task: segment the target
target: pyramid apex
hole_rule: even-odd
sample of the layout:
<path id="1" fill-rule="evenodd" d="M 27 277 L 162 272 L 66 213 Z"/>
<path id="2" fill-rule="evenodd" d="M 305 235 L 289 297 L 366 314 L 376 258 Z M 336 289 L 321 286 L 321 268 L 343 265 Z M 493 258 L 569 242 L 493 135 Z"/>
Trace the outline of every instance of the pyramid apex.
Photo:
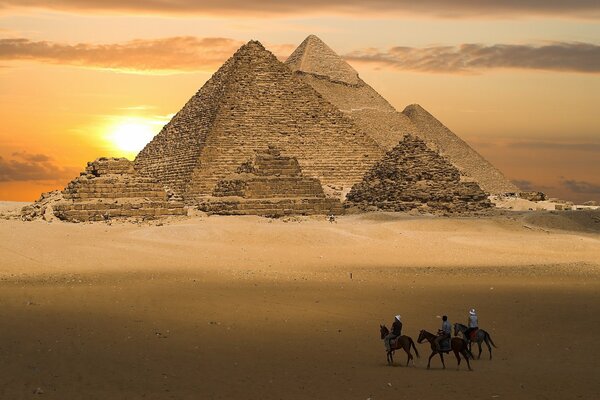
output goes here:
<path id="1" fill-rule="evenodd" d="M 355 85 L 361 83 L 357 71 L 352 68 L 349 64 L 318 37 L 312 33 L 305 39 L 285 62 L 292 71 L 296 71 L 328 78 L 332 81 Z"/>

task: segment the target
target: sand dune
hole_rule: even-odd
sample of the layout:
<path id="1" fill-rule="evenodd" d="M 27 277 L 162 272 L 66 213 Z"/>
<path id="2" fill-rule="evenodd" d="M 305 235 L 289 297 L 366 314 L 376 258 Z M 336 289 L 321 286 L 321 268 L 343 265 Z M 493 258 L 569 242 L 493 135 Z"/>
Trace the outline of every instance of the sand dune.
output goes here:
<path id="1" fill-rule="evenodd" d="M 483 218 L 410 217 L 383 213 L 346 216 L 331 224 L 321 218 L 297 218 L 274 220 L 255 217 L 215 217 L 172 220 L 168 224 L 154 223 L 73 224 L 58 222 L 0 220 L 0 317 L 4 324 L 0 332 L 0 398 L 101 399 L 157 399 L 238 398 L 259 399 L 352 398 L 363 399 L 430 398 L 466 396 L 477 398 L 594 398 L 597 393 L 598 350 L 596 328 L 600 322 L 600 240 L 593 212 L 587 217 L 572 213 L 511 213 Z M 430 372 L 425 369 L 428 345 L 417 345 L 421 355 L 415 368 L 388 367 L 378 332 L 379 323 L 390 323 L 394 314 L 402 313 L 406 333 L 416 339 L 419 329 L 435 330 L 441 321 L 436 317 L 446 312 L 452 321 L 464 322 L 469 307 L 478 307 L 482 327 L 489 331 L 498 347 L 489 362 L 486 349 L 480 361 L 473 361 L 474 372 L 456 371 L 454 358 L 446 357 L 447 371 L 441 371 L 439 359 L 434 359 Z M 404 354 L 396 353 L 397 364 L 405 362 Z"/>

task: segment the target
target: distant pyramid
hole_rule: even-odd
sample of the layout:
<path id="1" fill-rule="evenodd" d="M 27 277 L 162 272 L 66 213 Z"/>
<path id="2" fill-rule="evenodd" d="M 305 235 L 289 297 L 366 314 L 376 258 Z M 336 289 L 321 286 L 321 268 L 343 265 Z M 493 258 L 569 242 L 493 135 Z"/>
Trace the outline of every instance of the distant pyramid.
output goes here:
<path id="1" fill-rule="evenodd" d="M 471 179 L 479 183 L 482 189 L 491 193 L 514 192 L 520 190 L 467 144 L 446 128 L 420 107 L 431 118 L 427 118 L 420 112 L 411 111 L 415 106 L 409 106 L 403 113 L 399 112 L 370 86 L 361 79 L 353 68 L 316 36 L 311 35 L 296 49 L 285 63 L 293 71 L 305 82 L 310 85 L 326 99 L 352 118 L 356 125 L 366 132 L 382 147 L 387 150 L 394 148 L 406 133 L 416 135 L 424 139 L 429 146 L 438 150 L 458 168 L 466 179 Z M 345 71 L 340 76 L 335 70 Z"/>
<path id="2" fill-rule="evenodd" d="M 358 72 L 342 59 L 330 48 L 322 41 L 314 35 L 309 35 L 302 43 L 289 57 L 286 63 L 293 71 L 302 71 L 319 76 L 327 77 L 333 81 L 354 85 L 358 84 L 360 80 L 358 76 Z"/>
<path id="3" fill-rule="evenodd" d="M 385 152 L 347 117 L 312 88 L 293 75 L 291 71 L 257 41 L 251 41 L 239 49 L 186 104 L 163 129 L 135 158 L 135 167 L 141 174 L 155 178 L 182 196 L 187 203 L 212 194 L 217 182 L 233 174 L 240 164 L 253 157 L 256 151 L 272 145 L 297 158 L 302 170 L 306 176 L 319 179 L 325 185 L 346 193 Z"/>
<path id="4" fill-rule="evenodd" d="M 461 182 L 459 171 L 453 166 L 446 159 L 430 148 L 420 139 L 411 135 L 406 135 L 397 146 L 387 152 L 383 159 L 377 163 L 368 171 L 363 180 L 352 188 L 347 197 L 347 203 L 366 209 L 374 207 L 381 210 L 392 211 L 404 211 L 417 210 L 421 212 L 453 212 L 478 211 L 492 206 L 486 195 L 475 182 Z"/>
<path id="5" fill-rule="evenodd" d="M 519 192 L 519 188 L 513 184 L 498 170 L 490 163 L 466 143 L 418 104 L 414 104 L 406 107 L 403 112 L 418 128 L 419 136 L 425 140 L 429 145 L 439 151 L 443 156 L 452 161 L 460 169 L 462 174 L 473 179 L 485 190 L 490 193 Z"/>

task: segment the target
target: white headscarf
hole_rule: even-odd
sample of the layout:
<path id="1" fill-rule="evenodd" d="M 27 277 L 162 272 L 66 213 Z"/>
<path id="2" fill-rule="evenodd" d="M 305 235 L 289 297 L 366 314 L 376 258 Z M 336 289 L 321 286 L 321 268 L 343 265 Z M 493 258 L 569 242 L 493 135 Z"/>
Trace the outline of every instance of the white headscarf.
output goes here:
<path id="1" fill-rule="evenodd" d="M 401 321 L 401 315 L 396 315 L 395 318 L 399 321 Z"/>
<path id="2" fill-rule="evenodd" d="M 474 308 L 472 308 L 469 312 L 470 315 L 476 315 L 476 312 Z"/>

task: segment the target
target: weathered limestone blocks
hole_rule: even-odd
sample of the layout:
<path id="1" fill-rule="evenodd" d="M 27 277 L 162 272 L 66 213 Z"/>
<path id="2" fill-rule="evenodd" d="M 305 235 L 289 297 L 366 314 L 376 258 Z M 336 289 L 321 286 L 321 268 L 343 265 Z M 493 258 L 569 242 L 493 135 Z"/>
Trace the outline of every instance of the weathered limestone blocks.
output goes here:
<path id="1" fill-rule="evenodd" d="M 254 158 L 241 164 L 237 169 L 236 173 L 218 182 L 213 191 L 212 196 L 202 199 L 199 203 L 199 208 L 211 214 L 234 215 L 253 215 L 274 216 L 297 215 L 330 214 L 343 214 L 343 208 L 339 200 L 326 198 L 324 191 L 318 179 L 303 176 L 298 162 L 295 158 L 282 156 L 277 149 L 271 147 L 266 150 L 256 152 Z"/>
<path id="2" fill-rule="evenodd" d="M 459 171 L 446 160 L 428 147 L 422 140 L 407 134 L 401 142 L 393 149 L 365 175 L 364 179 L 353 187 L 347 197 L 347 206 L 356 206 L 362 209 L 377 209 L 391 211 L 407 211 L 415 209 L 422 212 L 457 212 L 476 211 L 488 208 L 492 206 L 487 196 L 475 182 L 462 182 Z"/>
<path id="3" fill-rule="evenodd" d="M 180 198 L 165 190 L 161 184 L 151 178 L 139 176 L 133 167 L 133 163 L 124 158 L 99 158 L 93 162 L 89 162 L 84 172 L 68 184 L 62 192 L 52 196 L 52 201 L 48 202 L 48 196 L 43 195 L 31 208 L 23 211 L 24 218 L 34 218 L 38 215 L 32 212 L 38 209 L 46 214 L 49 205 L 54 215 L 61 220 L 73 222 L 100 221 L 116 218 L 125 218 L 134 217 L 142 219 L 153 219 L 165 216 L 185 215 L 186 211 Z M 34 206 L 39 203 L 39 207 Z"/>
<path id="4" fill-rule="evenodd" d="M 235 173 L 240 164 L 253 157 L 255 151 L 263 149 L 266 143 L 274 143 L 287 154 L 293 154 L 305 175 L 319 180 L 322 184 L 345 187 L 349 190 L 384 153 L 383 149 L 339 110 L 327 101 L 311 87 L 293 75 L 289 69 L 259 43 L 252 41 L 240 48 L 146 147 L 140 152 L 135 161 L 136 168 L 142 175 L 154 178 L 181 194 L 187 204 L 193 204 L 207 196 L 211 196 L 217 184 Z"/>

